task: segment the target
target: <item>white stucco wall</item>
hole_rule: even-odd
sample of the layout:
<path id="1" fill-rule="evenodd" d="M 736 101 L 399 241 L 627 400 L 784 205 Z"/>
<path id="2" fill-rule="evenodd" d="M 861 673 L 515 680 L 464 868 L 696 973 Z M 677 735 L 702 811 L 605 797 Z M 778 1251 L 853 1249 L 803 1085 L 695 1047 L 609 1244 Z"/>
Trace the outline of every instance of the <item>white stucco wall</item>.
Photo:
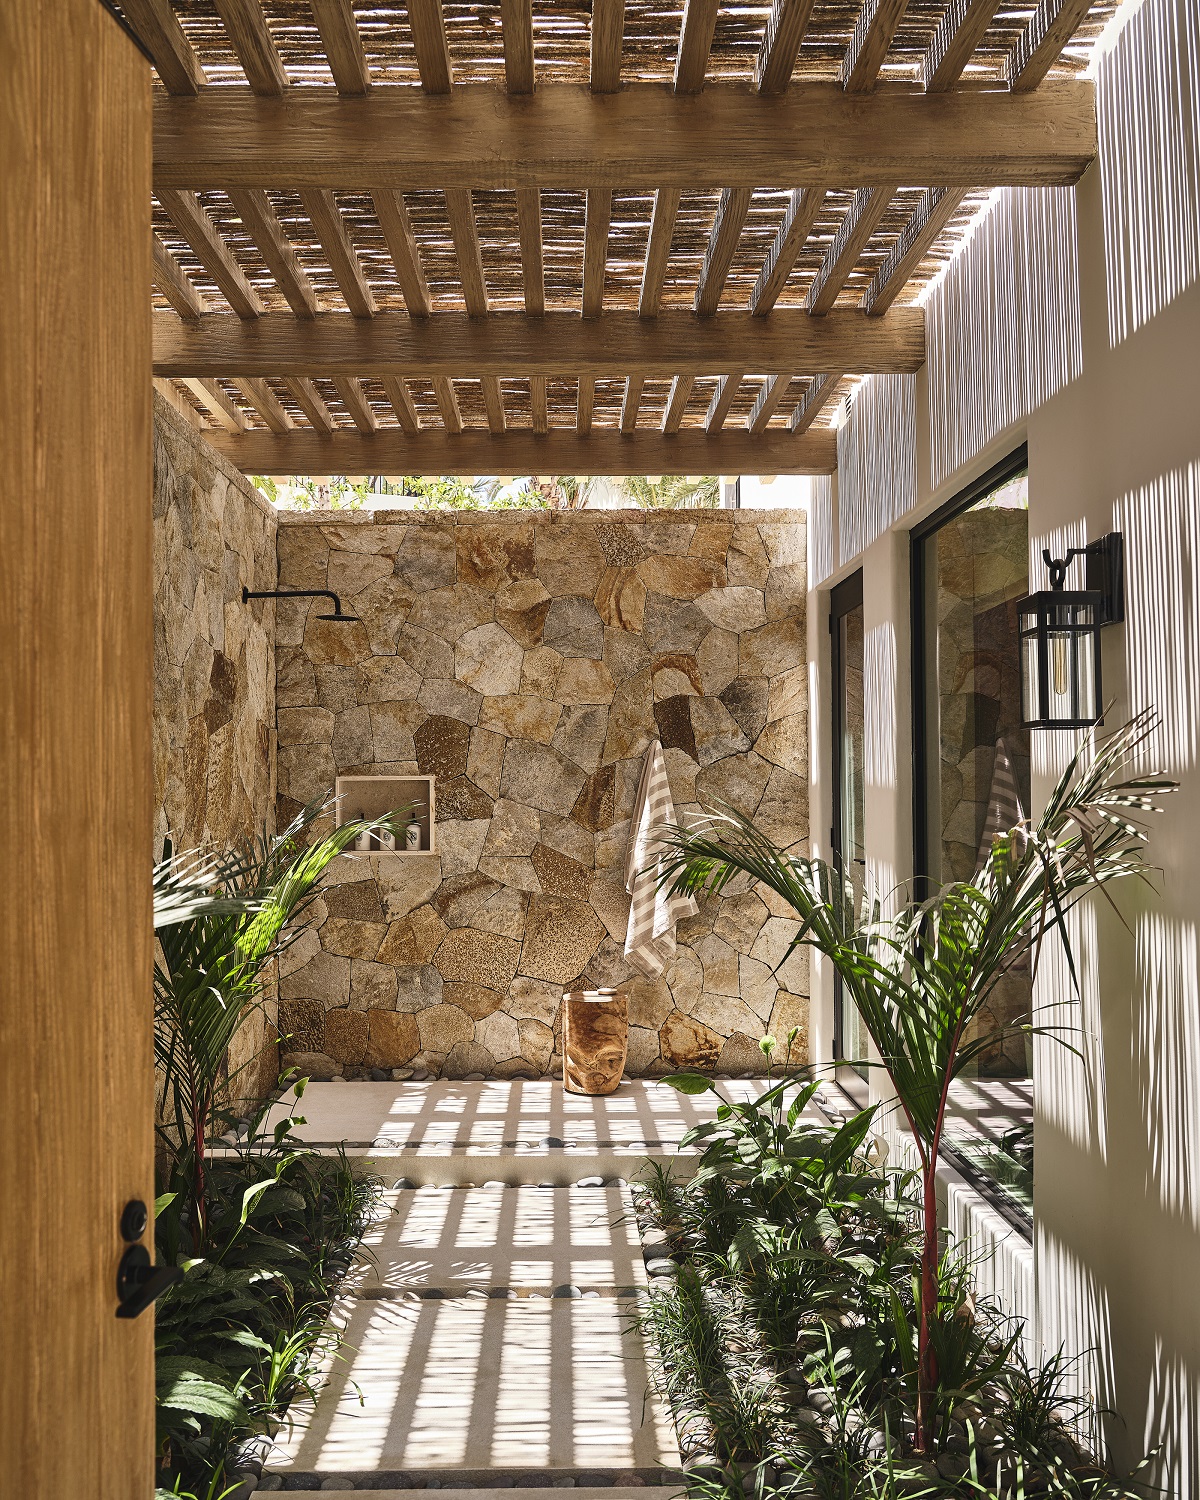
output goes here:
<path id="1" fill-rule="evenodd" d="M 1036 1060 L 1035 1276 L 1027 1247 L 1001 1234 L 987 1273 L 993 1289 L 1030 1318 L 1036 1347 L 1080 1355 L 1080 1387 L 1121 1414 L 1105 1431 L 1121 1457 L 1163 1445 L 1162 1482 L 1170 1496 L 1200 1495 L 1200 869 L 1200 149 L 1200 15 L 1193 0 L 1146 0 L 1097 69 L 1102 154 L 1075 191 L 1038 201 L 1012 193 L 980 233 L 992 241 L 957 266 L 929 316 L 937 331 L 915 391 L 916 500 L 906 511 L 888 494 L 884 455 L 904 451 L 906 439 L 884 402 L 862 403 L 842 440 L 854 457 L 839 476 L 830 567 L 809 598 L 814 844 L 827 839 L 830 820 L 828 588 L 862 565 L 867 639 L 876 643 L 868 741 L 878 740 L 865 808 L 868 855 L 881 881 L 912 874 L 908 531 L 1025 440 L 1029 446 L 1030 550 L 1040 579 L 1042 546 L 1072 545 L 1119 528 L 1127 548 L 1127 623 L 1104 631 L 1105 689 L 1114 725 L 1145 706 L 1163 715 L 1157 758 L 1183 785 L 1154 831 L 1151 861 L 1161 867 L 1160 896 L 1127 888 L 1120 897 L 1130 932 L 1102 904 L 1081 914 L 1082 1000 L 1071 998 L 1061 963 L 1048 961 L 1038 982 L 1038 1003 L 1063 1003 L 1084 1058 L 1039 1039 Z M 1046 796 L 1066 748 L 1056 736 L 1034 735 L 1034 805 Z M 813 974 L 813 1037 L 829 1056 L 832 1008 L 831 977 L 817 964 Z M 961 1233 L 993 1233 L 970 1191 L 953 1190 L 952 1216 Z M 857 536 L 868 545 L 852 557 L 836 544 Z M 1003 267 L 1021 264 L 1019 286 Z"/>

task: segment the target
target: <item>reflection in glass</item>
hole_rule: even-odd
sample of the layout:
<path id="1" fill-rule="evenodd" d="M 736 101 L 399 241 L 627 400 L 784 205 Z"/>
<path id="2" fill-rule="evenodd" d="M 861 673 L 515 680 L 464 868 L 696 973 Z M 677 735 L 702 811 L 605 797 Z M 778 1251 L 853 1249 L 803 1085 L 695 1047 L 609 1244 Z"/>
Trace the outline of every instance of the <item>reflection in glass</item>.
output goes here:
<path id="1" fill-rule="evenodd" d="M 856 594 L 834 600 L 835 664 L 835 775 L 837 783 L 834 836 L 835 863 L 852 879 L 857 897 L 862 895 L 866 864 L 865 834 L 864 713 L 864 632 L 860 574 Z M 835 978 L 835 1056 L 850 1063 L 859 1077 L 866 1078 L 867 1035 L 855 1003 L 847 996 L 839 976 Z"/>
<path id="2" fill-rule="evenodd" d="M 990 855 L 993 839 L 1027 817 L 1030 807 L 1029 732 L 1022 729 L 1020 654 L 1030 644 L 1020 636 L 1017 605 L 1027 592 L 1028 556 L 1027 473 L 1008 478 L 921 540 L 923 637 L 925 868 L 931 887 L 971 879 Z M 1003 1029 L 1030 1021 L 1032 1010 L 1032 976 L 1026 964 L 999 981 L 988 1007 L 971 1027 L 967 1040 L 995 1033 L 995 1039 L 952 1090 L 949 1134 L 953 1142 L 1018 1199 L 1024 1196 L 1032 1178 L 1026 1105 L 1032 1061 L 1029 1038 Z M 1077 664 L 1068 659 L 1056 663 L 1051 642 L 1050 678 L 1076 679 Z"/>

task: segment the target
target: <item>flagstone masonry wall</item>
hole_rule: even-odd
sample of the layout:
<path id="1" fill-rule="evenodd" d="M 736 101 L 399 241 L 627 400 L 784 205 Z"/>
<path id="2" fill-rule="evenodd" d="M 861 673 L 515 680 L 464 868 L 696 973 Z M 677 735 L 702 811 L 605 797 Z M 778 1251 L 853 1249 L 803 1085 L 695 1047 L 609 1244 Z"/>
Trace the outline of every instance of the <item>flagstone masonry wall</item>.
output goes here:
<path id="1" fill-rule="evenodd" d="M 420 857 L 341 858 L 332 868 L 308 930 L 282 957 L 279 1022 L 286 1055 L 313 1076 L 357 1076 L 408 1065 L 448 1076 L 538 1074 L 559 1069 L 559 1012 L 564 988 L 627 985 L 630 999 L 630 1073 L 650 1076 L 688 1063 L 722 1072 L 761 1071 L 760 1035 L 799 1027 L 798 1052 L 807 1055 L 807 961 L 800 953 L 775 973 L 795 928 L 782 907 L 739 885 L 679 926 L 679 954 L 660 980 L 637 976 L 622 956 L 628 909 L 622 866 L 645 748 L 661 737 L 677 813 L 722 799 L 753 817 L 775 840 L 807 849 L 808 716 L 805 647 L 806 537 L 804 512 L 397 513 L 281 514 L 278 535 L 279 587 L 335 589 L 360 624 L 320 622 L 325 601 L 281 601 L 277 615 L 278 823 L 344 773 L 436 776 L 437 853 Z"/>
<path id="2" fill-rule="evenodd" d="M 275 672 L 273 603 L 243 605 L 241 588 L 274 588 L 276 565 L 276 512 L 263 496 L 204 441 L 200 433 L 156 393 L 154 400 L 154 692 L 155 858 L 169 833 L 177 853 L 201 846 L 225 850 L 251 835 L 273 827 L 275 806 L 274 764 Z M 263 1008 L 252 1013 L 235 1042 L 230 1061 L 238 1095 L 253 1097 L 273 1087 L 277 1074 L 270 993 Z"/>

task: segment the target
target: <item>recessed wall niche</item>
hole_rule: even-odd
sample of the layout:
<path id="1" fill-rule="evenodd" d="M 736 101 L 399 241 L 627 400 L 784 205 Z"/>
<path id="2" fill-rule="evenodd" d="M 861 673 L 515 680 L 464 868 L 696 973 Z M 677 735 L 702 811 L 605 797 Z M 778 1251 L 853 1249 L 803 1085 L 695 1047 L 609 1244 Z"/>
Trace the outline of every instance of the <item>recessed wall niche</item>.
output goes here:
<path id="1" fill-rule="evenodd" d="M 435 788 L 433 775 L 394 776 L 355 775 L 336 777 L 336 793 L 338 800 L 337 826 L 361 818 L 379 818 L 390 812 L 398 813 L 393 824 L 397 847 L 393 850 L 376 847 L 377 837 L 372 835 L 373 847 L 368 851 L 346 849 L 345 854 L 353 858 L 392 857 L 414 857 L 436 853 Z M 405 848 L 405 829 L 413 821 L 420 826 L 420 847 L 416 851 Z"/>

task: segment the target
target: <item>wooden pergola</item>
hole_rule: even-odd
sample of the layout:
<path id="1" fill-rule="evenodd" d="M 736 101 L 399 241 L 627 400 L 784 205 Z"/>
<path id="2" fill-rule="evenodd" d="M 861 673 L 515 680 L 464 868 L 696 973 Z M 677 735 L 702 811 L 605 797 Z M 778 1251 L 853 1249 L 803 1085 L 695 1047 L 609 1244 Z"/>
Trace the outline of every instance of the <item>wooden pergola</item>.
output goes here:
<path id="1" fill-rule="evenodd" d="M 1094 89 L 1081 75 L 1089 44 L 1112 13 L 1112 0 L 1016 0 L 775 0 L 771 7 L 706 0 L 481 0 L 118 0 L 158 71 L 154 156 L 154 368 L 232 462 L 249 473 L 822 473 L 836 466 L 831 416 L 852 381 L 866 373 L 915 371 L 924 360 L 924 317 L 916 301 L 993 187 L 1075 183 L 1096 152 Z"/>

